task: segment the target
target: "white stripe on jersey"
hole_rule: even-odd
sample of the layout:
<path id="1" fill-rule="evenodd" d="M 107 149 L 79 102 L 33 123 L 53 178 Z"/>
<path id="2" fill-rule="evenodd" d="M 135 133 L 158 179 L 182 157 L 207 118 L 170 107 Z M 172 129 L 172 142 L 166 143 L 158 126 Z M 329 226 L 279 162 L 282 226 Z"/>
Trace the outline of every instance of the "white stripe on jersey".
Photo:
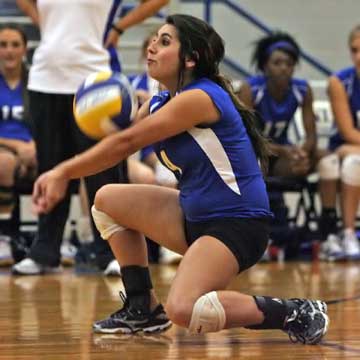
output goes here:
<path id="1" fill-rule="evenodd" d="M 256 97 L 254 101 L 254 105 L 258 105 L 261 101 L 264 95 L 265 90 L 264 86 L 260 86 L 258 91 L 256 95 Z M 256 90 L 256 87 L 255 88 Z"/>
<path id="2" fill-rule="evenodd" d="M 216 135 L 213 130 L 210 129 L 194 128 L 188 131 L 188 132 L 194 139 L 205 153 L 211 162 L 214 167 L 216 171 L 225 183 L 236 193 L 240 195 L 240 190 L 237 183 L 235 175 L 232 169 L 230 161 L 221 143 Z"/>
<path id="3" fill-rule="evenodd" d="M 294 85 L 293 87 L 292 85 L 292 88 L 294 95 L 297 100 L 299 105 L 302 105 L 303 103 L 303 96 L 301 92 L 298 87 Z"/>
<path id="4" fill-rule="evenodd" d="M 161 102 L 162 101 L 158 101 L 154 103 L 153 103 L 149 110 L 149 111 L 151 115 L 156 108 Z"/>

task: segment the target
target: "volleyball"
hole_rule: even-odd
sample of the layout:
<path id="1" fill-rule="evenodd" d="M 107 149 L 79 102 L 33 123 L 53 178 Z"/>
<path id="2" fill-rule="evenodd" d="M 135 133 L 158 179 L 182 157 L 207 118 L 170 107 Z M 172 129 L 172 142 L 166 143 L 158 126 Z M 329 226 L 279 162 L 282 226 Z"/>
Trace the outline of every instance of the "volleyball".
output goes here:
<path id="1" fill-rule="evenodd" d="M 80 130 L 89 137 L 98 140 L 114 132 L 125 128 L 129 126 L 136 113 L 138 107 L 137 102 L 137 98 L 126 76 L 122 74 L 113 72 L 98 72 L 88 76 L 79 88 L 74 97 L 74 117 Z"/>

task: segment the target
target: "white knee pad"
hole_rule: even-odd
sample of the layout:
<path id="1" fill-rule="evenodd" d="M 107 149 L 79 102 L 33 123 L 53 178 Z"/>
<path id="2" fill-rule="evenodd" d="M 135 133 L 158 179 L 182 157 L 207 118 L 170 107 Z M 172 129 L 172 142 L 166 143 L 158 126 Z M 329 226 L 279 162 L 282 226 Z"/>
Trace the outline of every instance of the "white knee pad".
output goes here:
<path id="1" fill-rule="evenodd" d="M 318 170 L 320 178 L 320 179 L 327 180 L 336 180 L 340 178 L 340 163 L 339 156 L 336 154 L 331 154 L 326 156 L 321 159 L 320 160 L 318 164 Z"/>
<path id="2" fill-rule="evenodd" d="M 345 157 L 342 162 L 341 173 L 341 180 L 346 184 L 354 186 L 360 186 L 360 155 L 354 154 L 352 154 Z"/>
<path id="3" fill-rule="evenodd" d="M 96 209 L 94 205 L 93 205 L 91 209 L 93 219 L 96 226 L 101 236 L 104 240 L 109 240 L 110 236 L 119 231 L 122 231 L 127 229 L 119 225 L 109 216 L 105 213 Z"/>
<path id="4" fill-rule="evenodd" d="M 213 291 L 202 296 L 195 302 L 192 313 L 190 324 L 188 329 L 191 334 L 199 334 L 219 331 L 225 327 L 226 317 L 224 309 L 218 298 L 217 293 Z"/>

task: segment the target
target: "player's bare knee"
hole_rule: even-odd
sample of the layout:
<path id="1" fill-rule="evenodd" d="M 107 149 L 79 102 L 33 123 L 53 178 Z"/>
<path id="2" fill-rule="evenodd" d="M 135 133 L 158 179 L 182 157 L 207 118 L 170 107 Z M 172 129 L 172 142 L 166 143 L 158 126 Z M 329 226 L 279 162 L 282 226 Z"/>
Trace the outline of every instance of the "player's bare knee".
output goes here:
<path id="1" fill-rule="evenodd" d="M 105 210 L 105 206 L 108 201 L 109 196 L 109 192 L 112 186 L 113 185 L 104 185 L 98 190 L 97 191 L 94 200 L 94 205 L 96 209 L 100 211 L 104 211 Z"/>
<path id="2" fill-rule="evenodd" d="M 166 311 L 167 315 L 172 322 L 177 325 L 183 327 L 187 327 L 190 322 L 191 317 L 192 313 L 193 305 L 190 301 L 185 300 L 168 298 L 167 302 L 165 306 Z"/>

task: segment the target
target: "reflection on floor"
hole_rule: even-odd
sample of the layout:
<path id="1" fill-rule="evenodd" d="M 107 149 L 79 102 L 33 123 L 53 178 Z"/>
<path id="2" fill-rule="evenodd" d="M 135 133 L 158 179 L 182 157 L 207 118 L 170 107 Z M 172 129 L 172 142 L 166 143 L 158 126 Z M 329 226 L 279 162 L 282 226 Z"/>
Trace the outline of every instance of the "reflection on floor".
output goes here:
<path id="1" fill-rule="evenodd" d="M 18 277 L 12 276 L 7 268 L 2 268 L 0 272 L 0 359 L 149 359 L 317 359 L 360 359 L 360 266 L 356 263 L 323 263 L 293 262 L 260 264 L 241 275 L 232 283 L 230 288 L 251 294 L 273 295 L 280 297 L 305 297 L 335 300 L 329 307 L 331 326 L 328 335 L 321 346 L 305 346 L 291 343 L 285 334 L 279 331 L 252 331 L 241 329 L 226 330 L 219 333 L 202 336 L 190 336 L 185 330 L 175 326 L 165 333 L 152 335 L 101 335 L 92 333 L 91 325 L 94 320 L 108 315 L 120 306 L 118 293 L 123 287 L 119 278 L 107 278 L 96 275 L 74 274 L 72 269 L 68 269 L 62 273 L 57 275 Z M 160 299 L 164 302 L 176 270 L 176 266 L 154 265 L 151 269 L 155 286 Z"/>

